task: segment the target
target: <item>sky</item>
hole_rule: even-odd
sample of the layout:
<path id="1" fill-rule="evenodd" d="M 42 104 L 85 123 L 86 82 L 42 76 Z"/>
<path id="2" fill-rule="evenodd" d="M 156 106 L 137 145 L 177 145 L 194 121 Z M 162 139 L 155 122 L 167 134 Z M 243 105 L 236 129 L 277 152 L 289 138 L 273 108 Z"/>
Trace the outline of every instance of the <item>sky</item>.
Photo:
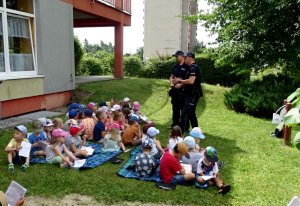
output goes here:
<path id="1" fill-rule="evenodd" d="M 124 53 L 135 53 L 138 48 L 143 47 L 144 30 L 143 26 L 144 22 L 144 5 L 143 0 L 132 0 L 132 10 L 131 27 L 124 27 L 124 47 L 123 49 Z M 101 40 L 106 43 L 110 42 L 114 45 L 114 27 L 103 27 L 101 28 L 75 28 L 74 33 L 80 40 L 82 43 L 86 38 L 90 44 L 98 44 Z M 215 40 L 215 36 L 209 36 L 209 33 L 204 30 L 206 29 L 198 25 L 197 32 L 197 38 L 199 42 L 203 41 L 206 44 Z M 201 0 L 198 4 L 199 9 L 206 10 L 210 8 L 205 0 Z"/>

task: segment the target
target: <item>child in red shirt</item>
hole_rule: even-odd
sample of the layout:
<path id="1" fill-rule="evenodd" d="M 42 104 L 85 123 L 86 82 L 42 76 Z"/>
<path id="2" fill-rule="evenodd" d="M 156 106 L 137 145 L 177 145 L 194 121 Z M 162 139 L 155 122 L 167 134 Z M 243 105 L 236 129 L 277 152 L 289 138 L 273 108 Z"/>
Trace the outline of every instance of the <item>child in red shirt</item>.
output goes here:
<path id="1" fill-rule="evenodd" d="M 177 144 L 176 144 L 173 150 L 165 153 L 162 157 L 161 161 L 160 162 L 160 176 L 161 180 L 165 183 L 179 184 L 183 184 L 189 181 L 193 181 L 195 177 L 194 173 L 186 173 L 184 169 L 180 164 L 179 160 L 181 156 L 185 156 L 189 158 L 187 146 L 183 143 L 179 143 Z"/>

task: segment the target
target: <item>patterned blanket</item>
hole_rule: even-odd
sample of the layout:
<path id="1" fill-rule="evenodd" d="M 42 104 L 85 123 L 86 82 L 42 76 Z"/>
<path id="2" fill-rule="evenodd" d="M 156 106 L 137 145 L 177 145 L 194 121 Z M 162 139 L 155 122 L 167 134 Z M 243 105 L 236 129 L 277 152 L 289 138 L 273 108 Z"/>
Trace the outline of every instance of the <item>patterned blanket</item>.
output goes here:
<path id="1" fill-rule="evenodd" d="M 91 147 L 95 150 L 94 151 L 93 155 L 92 155 L 87 158 L 85 164 L 79 169 L 87 169 L 94 168 L 108 161 L 114 157 L 121 153 L 121 150 L 117 152 L 102 152 L 103 145 L 102 144 L 98 144 L 89 142 L 84 146 Z M 45 159 L 47 158 L 38 158 L 34 157 L 33 159 L 32 157 L 30 162 L 34 164 L 45 164 L 49 162 Z"/>

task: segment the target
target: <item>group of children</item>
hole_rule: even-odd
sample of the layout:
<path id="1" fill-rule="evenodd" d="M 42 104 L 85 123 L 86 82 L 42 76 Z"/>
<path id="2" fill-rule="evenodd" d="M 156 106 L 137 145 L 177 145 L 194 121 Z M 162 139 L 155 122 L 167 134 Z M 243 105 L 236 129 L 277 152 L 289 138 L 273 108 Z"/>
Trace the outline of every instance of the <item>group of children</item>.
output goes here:
<path id="1" fill-rule="evenodd" d="M 24 172 L 29 166 L 30 157 L 36 156 L 38 157 L 43 156 L 50 164 L 58 164 L 62 167 L 72 167 L 75 160 L 79 158 L 87 158 L 88 152 L 83 148 L 87 140 L 94 141 L 104 145 L 101 151 L 117 151 L 121 150 L 127 153 L 126 146 L 131 146 L 142 145 L 142 153 L 137 155 L 135 161 L 134 170 L 138 176 L 152 176 L 159 166 L 159 174 L 162 181 L 169 184 L 184 184 L 191 181 L 195 181 L 195 186 L 204 187 L 209 184 L 216 184 L 221 194 L 225 194 L 230 190 L 230 186 L 223 184 L 218 173 L 219 169 L 217 162 L 218 160 L 217 154 L 215 149 L 211 147 L 204 149 L 199 147 L 199 140 L 205 138 L 200 128 L 193 128 L 187 137 L 183 138 L 182 132 L 179 126 L 174 126 L 171 131 L 168 146 L 164 148 L 156 137 L 160 132 L 148 118 L 140 112 L 141 107 L 140 103 L 136 101 L 131 105 L 131 100 L 126 96 L 118 105 L 114 99 L 109 102 L 101 101 L 98 105 L 92 101 L 86 105 L 74 103 L 70 104 L 66 116 L 66 122 L 59 118 L 51 119 L 42 118 L 32 122 L 32 133 L 28 133 L 26 127 L 22 125 L 15 127 L 13 137 L 5 149 L 8 159 L 8 170 L 13 171 L 15 162 L 22 164 L 21 168 Z M 19 152 L 23 141 L 31 144 L 30 156 L 25 158 L 19 155 Z M 191 172 L 187 172 L 180 163 L 191 165 Z"/>

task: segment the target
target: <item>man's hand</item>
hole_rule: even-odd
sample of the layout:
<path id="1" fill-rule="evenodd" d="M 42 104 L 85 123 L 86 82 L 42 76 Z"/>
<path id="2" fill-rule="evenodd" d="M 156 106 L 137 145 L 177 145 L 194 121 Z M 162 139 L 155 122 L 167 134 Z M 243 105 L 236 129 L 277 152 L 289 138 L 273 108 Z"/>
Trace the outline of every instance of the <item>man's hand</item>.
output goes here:
<path id="1" fill-rule="evenodd" d="M 16 201 L 16 206 L 22 206 L 23 205 L 25 201 L 25 197 L 22 197 Z"/>

